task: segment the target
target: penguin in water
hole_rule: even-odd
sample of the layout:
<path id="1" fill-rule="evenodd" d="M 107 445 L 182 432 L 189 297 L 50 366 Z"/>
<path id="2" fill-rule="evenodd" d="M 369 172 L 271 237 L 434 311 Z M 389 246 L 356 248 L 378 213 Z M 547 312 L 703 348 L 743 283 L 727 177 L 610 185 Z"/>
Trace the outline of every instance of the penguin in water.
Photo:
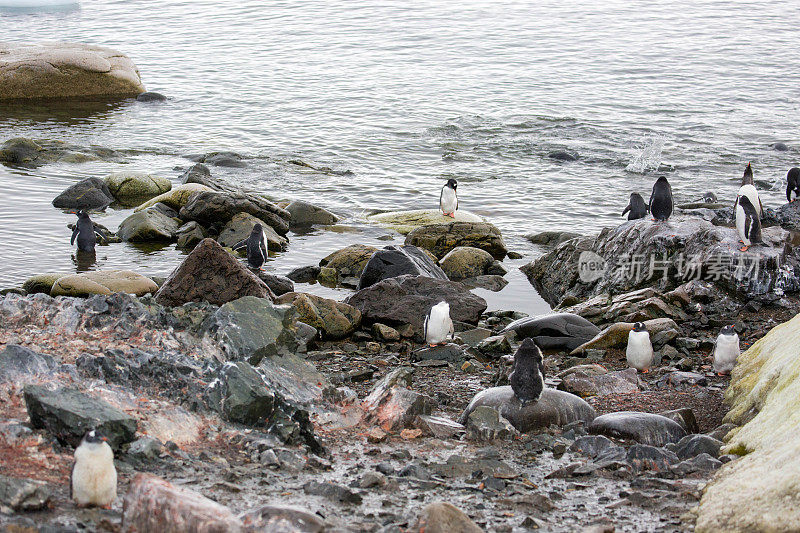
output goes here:
<path id="1" fill-rule="evenodd" d="M 97 240 L 96 236 L 104 237 L 94 227 L 94 225 L 89 216 L 85 211 L 82 210 L 77 212 L 78 220 L 72 233 L 71 242 L 71 246 L 75 244 L 76 237 L 78 244 L 78 250 L 84 252 L 94 253 Z"/>
<path id="2" fill-rule="evenodd" d="M 726 325 L 721 330 L 715 342 L 713 354 L 713 368 L 718 375 L 730 374 L 734 367 L 740 354 L 739 337 L 732 325 Z"/>
<path id="3" fill-rule="evenodd" d="M 622 213 L 622 217 L 628 212 L 628 216 L 627 220 L 634 220 L 644 218 L 648 211 L 648 207 L 639 193 L 631 193 L 629 203 L 628 205 Z"/>
<path id="4" fill-rule="evenodd" d="M 736 227 L 743 245 L 740 251 L 746 251 L 753 244 L 762 242 L 761 233 L 761 226 L 759 214 L 747 196 L 742 196 L 736 200 L 735 213 Z"/>
<path id="5" fill-rule="evenodd" d="M 668 220 L 672 213 L 673 209 L 673 198 L 670 184 L 665 176 L 660 176 L 654 185 L 649 203 L 649 209 L 655 221 L 664 221 Z"/>
<path id="6" fill-rule="evenodd" d="M 424 331 L 425 341 L 431 346 L 435 346 L 441 344 L 445 344 L 454 333 L 454 329 L 453 322 L 450 316 L 450 308 L 448 302 L 442 301 L 432 307 L 425 319 L 424 324 Z"/>
<path id="7" fill-rule="evenodd" d="M 249 266 L 254 269 L 260 269 L 266 260 L 267 256 L 267 249 L 265 243 L 265 238 L 262 225 L 256 222 L 248 238 L 237 243 L 233 247 L 234 251 L 245 248 L 247 252 L 247 258 Z"/>
<path id="8" fill-rule="evenodd" d="M 440 208 L 444 216 L 449 216 L 455 219 L 455 212 L 458 208 L 457 188 L 458 184 L 456 180 L 451 177 L 442 188 L 440 194 Z"/>
<path id="9" fill-rule="evenodd" d="M 626 359 L 629 366 L 636 369 L 641 372 L 647 373 L 654 362 L 654 353 L 647 328 L 642 322 L 637 322 L 629 333 L 626 351 Z"/>
<path id="10" fill-rule="evenodd" d="M 712 192 L 705 192 L 701 198 L 702 202 L 707 203 L 716 203 L 717 201 L 717 196 Z"/>
<path id="11" fill-rule="evenodd" d="M 544 372 L 543 357 L 539 348 L 531 338 L 525 338 L 514 355 L 513 370 L 509 376 L 509 380 L 512 390 L 523 406 L 536 401 L 540 398 L 544 387 Z"/>
<path id="12" fill-rule="evenodd" d="M 742 179 L 742 185 L 737 194 L 737 199 L 734 206 L 734 211 L 736 211 L 739 200 L 742 196 L 747 196 L 751 204 L 755 207 L 759 217 L 763 216 L 763 206 L 753 181 L 753 172 L 749 161 Z"/>
<path id="13" fill-rule="evenodd" d="M 98 430 L 90 430 L 84 437 L 74 453 L 74 461 L 70 477 L 70 497 L 76 502 L 79 507 L 90 506 L 98 506 L 109 509 L 117 496 L 117 474 L 114 464 L 113 452 L 106 439 Z"/>
<path id="14" fill-rule="evenodd" d="M 794 202 L 800 195 L 800 168 L 794 167 L 789 170 L 787 174 L 787 184 L 786 193 L 787 201 L 790 203 Z M 792 199 L 792 192 L 794 197 Z"/>

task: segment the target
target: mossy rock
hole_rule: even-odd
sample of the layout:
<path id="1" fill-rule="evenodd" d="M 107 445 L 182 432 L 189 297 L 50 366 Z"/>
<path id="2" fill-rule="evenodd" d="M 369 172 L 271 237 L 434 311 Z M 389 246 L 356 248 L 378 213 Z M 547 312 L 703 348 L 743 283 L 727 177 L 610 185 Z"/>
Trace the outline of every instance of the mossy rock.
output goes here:
<path id="1" fill-rule="evenodd" d="M 152 280 L 140 274 L 131 271 L 119 270 L 112 270 L 108 271 L 100 271 L 88 272 L 60 277 L 53 285 L 50 296 L 65 296 L 84 297 L 96 294 L 108 295 L 117 292 L 133 294 L 140 296 L 158 291 L 158 285 Z"/>
<path id="2" fill-rule="evenodd" d="M 24 290 L 29 294 L 39 293 L 50 294 L 53 286 L 56 281 L 66 275 L 65 273 L 46 273 L 38 275 L 29 278 L 23 283 L 22 288 Z"/>
<path id="3" fill-rule="evenodd" d="M 195 183 L 189 183 L 176 186 L 169 191 L 159 195 L 140 205 L 133 211 L 138 212 L 154 205 L 159 202 L 163 203 L 173 209 L 178 210 L 189 202 L 192 195 L 199 192 L 212 192 L 212 189 L 204 185 Z"/>
<path id="4" fill-rule="evenodd" d="M 429 209 L 421 210 L 412 210 L 383 213 L 370 216 L 368 220 L 392 229 L 404 235 L 418 227 L 433 224 L 446 224 L 454 222 L 484 222 L 483 218 L 476 214 L 468 211 L 458 210 L 455 213 L 455 218 L 443 215 L 440 210 Z"/>
<path id="5" fill-rule="evenodd" d="M 119 172 L 108 175 L 105 179 L 106 184 L 114 197 L 117 201 L 125 205 L 139 205 L 141 202 L 167 192 L 171 190 L 172 184 L 168 179 L 161 177 L 148 174 L 131 172 Z"/>

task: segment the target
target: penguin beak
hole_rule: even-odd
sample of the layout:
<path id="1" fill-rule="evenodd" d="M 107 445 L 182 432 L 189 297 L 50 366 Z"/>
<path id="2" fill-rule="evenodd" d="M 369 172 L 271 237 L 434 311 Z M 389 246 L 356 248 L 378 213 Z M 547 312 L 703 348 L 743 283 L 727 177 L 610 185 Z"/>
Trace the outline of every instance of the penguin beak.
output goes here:
<path id="1" fill-rule="evenodd" d="M 108 438 L 106 437 L 101 437 L 101 440 L 104 442 L 108 442 Z"/>

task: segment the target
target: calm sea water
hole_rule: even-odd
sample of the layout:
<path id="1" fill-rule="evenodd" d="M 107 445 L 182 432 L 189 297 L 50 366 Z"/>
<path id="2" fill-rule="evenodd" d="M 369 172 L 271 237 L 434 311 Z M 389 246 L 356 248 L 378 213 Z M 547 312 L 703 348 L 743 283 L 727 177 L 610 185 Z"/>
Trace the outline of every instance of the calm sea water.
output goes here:
<path id="1" fill-rule="evenodd" d="M 376 244 L 387 231 L 367 224 L 364 215 L 378 210 L 437 206 L 439 188 L 450 176 L 459 180 L 460 208 L 478 212 L 500 227 L 511 248 L 527 255 L 514 268 L 542 252 L 521 237 L 527 233 L 554 229 L 593 233 L 622 221 L 619 215 L 633 190 L 647 196 L 657 174 L 668 175 L 678 200 L 692 200 L 708 189 L 731 201 L 746 161 L 752 161 L 765 205 L 777 206 L 782 199 L 781 182 L 789 168 L 800 164 L 798 2 L 591 2 L 428 1 L 424 2 L 312 2 L 84 1 L 78 10 L 45 13 L 0 11 L 0 39 L 10 41 L 68 40 L 111 46 L 128 54 L 137 64 L 146 87 L 170 96 L 167 104 L 120 103 L 78 112 L 52 104 L 18 107 L 0 103 L 0 141 L 19 135 L 142 151 L 123 163 L 52 164 L 29 171 L 0 167 L 0 243 L 2 247 L 0 287 L 16 285 L 39 271 L 75 271 L 66 223 L 74 219 L 49 204 L 58 191 L 80 179 L 119 170 L 141 170 L 176 179 L 190 163 L 184 155 L 230 149 L 252 157 L 246 169 L 211 169 L 215 174 L 282 199 L 303 198 L 340 213 L 355 232 L 290 235 L 290 249 L 269 265 L 278 273 L 318 261 L 325 254 L 353 242 Z M 182 257 L 172 246 L 144 250 L 126 243 L 101 248 L 94 268 L 131 268 L 150 274 L 167 274 Z M 537 312 L 548 308 L 515 268 L 508 288 L 490 299 L 491 306 Z M 353 172 L 350 176 L 315 173 L 288 163 L 293 159 Z M 113 229 L 130 213 L 111 209 L 95 219 Z M 555 149 L 577 152 L 579 160 L 561 163 L 546 156 Z M 791 146 L 788 152 L 774 151 L 769 144 L 780 141 Z M 302 287 L 343 298 L 344 292 Z"/>

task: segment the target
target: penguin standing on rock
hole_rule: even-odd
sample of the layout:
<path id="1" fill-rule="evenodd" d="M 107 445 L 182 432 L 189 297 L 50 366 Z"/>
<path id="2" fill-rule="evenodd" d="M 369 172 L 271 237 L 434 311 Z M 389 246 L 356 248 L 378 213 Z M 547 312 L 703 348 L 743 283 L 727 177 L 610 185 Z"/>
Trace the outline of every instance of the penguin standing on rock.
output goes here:
<path id="1" fill-rule="evenodd" d="M 622 213 L 622 217 L 628 212 L 628 216 L 627 220 L 634 220 L 644 218 L 648 211 L 648 207 L 639 193 L 631 193 L 629 203 L 628 205 Z"/>
<path id="2" fill-rule="evenodd" d="M 455 219 L 455 212 L 458 208 L 457 188 L 458 184 L 455 179 L 451 178 L 446 183 L 441 189 L 440 198 L 440 208 L 444 216 L 449 216 Z"/>
<path id="3" fill-rule="evenodd" d="M 743 245 L 740 251 L 746 251 L 753 244 L 762 242 L 761 231 L 761 225 L 758 213 L 748 197 L 742 195 L 737 201 L 735 208 L 735 213 L 736 227 Z"/>
<path id="4" fill-rule="evenodd" d="M 739 337 L 732 325 L 726 325 L 721 330 L 715 342 L 713 357 L 713 368 L 718 375 L 730 374 L 734 367 L 740 354 Z"/>
<path id="5" fill-rule="evenodd" d="M 544 369 L 542 352 L 531 338 L 525 338 L 517 350 L 514 356 L 513 370 L 509 377 L 509 381 L 515 396 L 519 399 L 523 406 L 536 401 L 540 398 L 544 387 Z"/>
<path id="6" fill-rule="evenodd" d="M 734 206 L 734 211 L 736 211 L 740 199 L 744 196 L 748 198 L 758 214 L 759 218 L 763 216 L 763 206 L 753 181 L 753 172 L 750 163 L 747 164 L 742 180 L 742 185 L 739 190 L 737 195 L 737 199 Z"/>
<path id="7" fill-rule="evenodd" d="M 256 269 L 260 269 L 266 260 L 267 256 L 267 249 L 265 243 L 265 238 L 262 225 L 256 222 L 248 238 L 237 243 L 233 246 L 233 250 L 238 250 L 246 247 L 248 263 L 251 268 Z"/>
<path id="8" fill-rule="evenodd" d="M 794 167 L 789 170 L 787 174 L 787 184 L 786 193 L 787 201 L 790 203 L 794 202 L 800 195 L 800 168 Z"/>
<path id="9" fill-rule="evenodd" d="M 634 324 L 634 328 L 630 331 L 626 351 L 626 359 L 629 366 L 643 373 L 647 373 L 654 362 L 654 353 L 647 328 L 641 321 Z"/>
<path id="10" fill-rule="evenodd" d="M 424 331 L 425 341 L 431 346 L 435 346 L 441 344 L 445 344 L 454 333 L 454 329 L 453 322 L 450 316 L 450 308 L 448 302 L 442 301 L 432 307 L 425 319 L 424 324 Z"/>
<path id="11" fill-rule="evenodd" d="M 94 253 L 97 240 L 96 234 L 102 238 L 102 236 L 94 227 L 94 225 L 89 216 L 85 211 L 82 210 L 77 212 L 78 220 L 73 231 L 71 239 L 71 245 L 74 245 L 77 237 L 78 246 L 78 250 L 84 252 Z"/>
<path id="12" fill-rule="evenodd" d="M 109 509 L 117 496 L 117 474 L 114 464 L 113 452 L 106 439 L 98 430 L 90 430 L 84 437 L 74 453 L 75 458 L 70 477 L 70 497 L 76 502 L 79 507 L 92 506 L 97 506 Z"/>
<path id="13" fill-rule="evenodd" d="M 649 203 L 649 210 L 655 221 L 664 221 L 668 220 L 672 213 L 673 209 L 673 198 L 671 186 L 665 176 L 661 176 L 657 180 L 653 187 Z"/>

